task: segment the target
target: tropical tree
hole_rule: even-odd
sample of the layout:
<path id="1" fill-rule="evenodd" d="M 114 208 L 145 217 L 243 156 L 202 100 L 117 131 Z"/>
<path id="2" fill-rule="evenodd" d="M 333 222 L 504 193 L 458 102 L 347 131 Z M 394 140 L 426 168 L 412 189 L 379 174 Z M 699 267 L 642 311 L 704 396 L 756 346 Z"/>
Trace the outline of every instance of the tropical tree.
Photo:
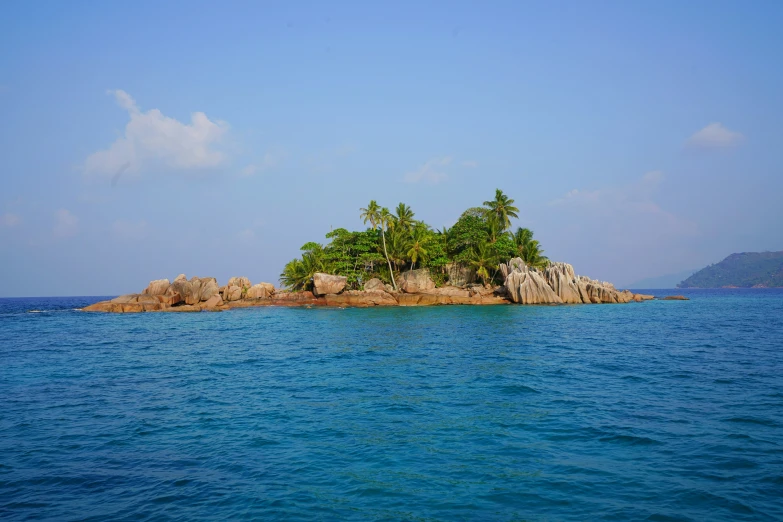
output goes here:
<path id="1" fill-rule="evenodd" d="M 381 208 L 375 200 L 371 200 L 367 207 L 359 209 L 361 212 L 360 217 L 365 224 L 369 222 L 372 229 L 376 229 L 380 218 L 380 212 Z"/>
<path id="2" fill-rule="evenodd" d="M 483 204 L 486 208 L 485 212 L 487 213 L 489 219 L 496 221 L 499 226 L 501 232 L 503 232 L 511 227 L 510 218 L 518 218 L 519 209 L 513 205 L 515 200 L 509 198 L 503 193 L 501 189 L 496 189 L 495 200 L 485 201 Z"/>
<path id="3" fill-rule="evenodd" d="M 409 234 L 410 233 L 399 228 L 392 228 L 387 235 L 387 243 L 388 255 L 394 266 L 395 271 L 399 270 L 400 267 L 404 266 L 407 260 L 407 249 Z"/>
<path id="4" fill-rule="evenodd" d="M 290 290 L 296 291 L 304 289 L 308 281 L 306 271 L 301 259 L 297 258 L 292 260 L 285 265 L 283 271 L 280 275 L 280 280 L 281 284 Z"/>
<path id="5" fill-rule="evenodd" d="M 324 249 L 326 261 L 332 273 L 347 277 L 347 287 L 357 289 L 375 272 L 375 266 L 385 260 L 381 253 L 380 238 L 376 230 L 357 231 L 351 232 L 343 228 L 339 228 L 329 232 L 325 238 L 332 240 Z"/>
<path id="6" fill-rule="evenodd" d="M 375 200 L 371 200 L 366 208 L 362 208 L 360 216 L 366 224 L 368 221 L 373 229 L 380 228 L 384 253 L 390 272 L 392 274 L 391 281 L 396 291 L 397 289 L 396 281 L 393 276 L 393 272 L 387 250 L 386 245 L 386 238 L 385 233 L 392 219 L 391 215 L 386 207 L 381 208 Z"/>
<path id="7" fill-rule="evenodd" d="M 419 224 L 410 230 L 410 238 L 408 244 L 407 256 L 412 261 L 412 270 L 415 266 L 416 262 L 420 260 L 424 261 L 428 259 L 429 255 L 429 245 L 432 240 L 432 235 L 427 226 L 422 224 Z"/>
<path id="8" fill-rule="evenodd" d="M 549 262 L 548 258 L 543 255 L 544 251 L 540 247 L 539 241 L 533 239 L 533 233 L 530 229 L 519 227 L 514 234 L 513 238 L 516 249 L 517 255 L 529 266 L 537 268 L 544 268 Z"/>
<path id="9" fill-rule="evenodd" d="M 503 231 L 501 229 L 502 227 L 499 220 L 495 216 L 489 215 L 487 221 L 487 230 L 490 238 L 490 242 L 495 243 Z"/>
<path id="10" fill-rule="evenodd" d="M 544 251 L 540 247 L 539 241 L 535 240 L 531 240 L 526 246 L 522 258 L 527 265 L 541 269 L 545 268 L 549 263 L 549 259 L 543 255 Z"/>
<path id="11" fill-rule="evenodd" d="M 382 207 L 378 213 L 378 226 L 380 227 L 384 252 L 391 275 L 391 281 L 395 290 L 397 290 L 396 282 L 389 257 L 386 245 L 386 237 L 385 233 L 392 221 L 392 216 L 387 207 Z"/>
<path id="12" fill-rule="evenodd" d="M 469 264 L 476 269 L 476 274 L 481 277 L 484 284 L 486 285 L 491 278 L 489 271 L 490 270 L 495 268 L 498 262 L 497 257 L 490 243 L 486 242 L 477 245 L 470 251 Z"/>
<path id="13" fill-rule="evenodd" d="M 396 207 L 393 219 L 394 226 L 407 231 L 414 225 L 414 213 L 409 206 L 401 202 Z"/>
<path id="14" fill-rule="evenodd" d="M 446 240 L 447 252 L 451 259 L 459 263 L 464 263 L 468 262 L 472 249 L 477 245 L 490 241 L 486 212 L 483 208 L 475 207 L 464 211 L 453 227 L 449 230 Z"/>
<path id="15" fill-rule="evenodd" d="M 531 241 L 533 240 L 533 233 L 530 229 L 526 228 L 518 227 L 516 231 L 513 235 L 513 239 L 516 247 L 518 256 L 521 257 L 523 256 L 525 246 Z"/>
<path id="16" fill-rule="evenodd" d="M 328 272 L 329 269 L 323 246 L 314 242 L 308 242 L 300 248 L 303 252 L 301 259 L 296 259 L 286 264 L 283 271 L 280 276 L 281 283 L 290 289 L 295 290 L 307 290 L 312 289 L 313 277 L 316 272 Z"/>

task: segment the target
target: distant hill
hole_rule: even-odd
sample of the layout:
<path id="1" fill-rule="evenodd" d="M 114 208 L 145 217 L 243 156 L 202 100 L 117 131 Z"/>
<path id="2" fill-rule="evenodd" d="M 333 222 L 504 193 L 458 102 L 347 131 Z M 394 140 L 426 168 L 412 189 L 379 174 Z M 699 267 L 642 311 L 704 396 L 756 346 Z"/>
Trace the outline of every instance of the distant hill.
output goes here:
<path id="1" fill-rule="evenodd" d="M 698 271 L 696 269 L 692 269 L 681 272 L 672 274 L 668 274 L 654 277 L 646 278 L 624 286 L 631 289 L 673 289 L 679 283 L 693 274 Z"/>
<path id="2" fill-rule="evenodd" d="M 697 272 L 680 283 L 678 288 L 705 288 L 738 287 L 744 288 L 757 287 L 783 287 L 783 251 L 776 252 L 736 253 L 732 254 L 719 263 L 711 265 Z"/>

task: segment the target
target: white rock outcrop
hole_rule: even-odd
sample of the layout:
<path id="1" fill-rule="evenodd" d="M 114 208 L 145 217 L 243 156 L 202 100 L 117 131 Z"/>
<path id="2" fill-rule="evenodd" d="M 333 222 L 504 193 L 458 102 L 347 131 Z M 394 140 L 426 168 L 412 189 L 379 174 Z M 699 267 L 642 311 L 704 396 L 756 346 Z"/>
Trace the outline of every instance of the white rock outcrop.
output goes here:
<path id="1" fill-rule="evenodd" d="M 571 304 L 624 303 L 640 300 L 636 295 L 627 290 L 620 292 L 611 283 L 599 281 L 575 274 L 572 265 L 565 263 L 552 263 L 543 271 L 527 266 L 521 258 L 515 258 L 499 266 L 505 278 L 505 286 L 509 299 L 517 303 L 526 304 Z"/>

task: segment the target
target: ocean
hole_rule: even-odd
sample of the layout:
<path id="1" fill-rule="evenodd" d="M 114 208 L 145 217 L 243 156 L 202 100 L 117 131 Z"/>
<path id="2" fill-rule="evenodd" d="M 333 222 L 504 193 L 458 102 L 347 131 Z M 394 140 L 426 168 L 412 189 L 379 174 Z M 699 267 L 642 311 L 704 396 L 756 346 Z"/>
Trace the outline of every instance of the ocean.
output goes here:
<path id="1" fill-rule="evenodd" d="M 219 313 L 110 315 L 74 310 L 102 298 L 0 299 L 0 517 L 4 520 L 648 520 L 783 520 L 783 289 L 755 290 L 682 290 L 691 301 L 657 301 L 619 305 L 441 307 L 354 309 L 253 308 Z"/>

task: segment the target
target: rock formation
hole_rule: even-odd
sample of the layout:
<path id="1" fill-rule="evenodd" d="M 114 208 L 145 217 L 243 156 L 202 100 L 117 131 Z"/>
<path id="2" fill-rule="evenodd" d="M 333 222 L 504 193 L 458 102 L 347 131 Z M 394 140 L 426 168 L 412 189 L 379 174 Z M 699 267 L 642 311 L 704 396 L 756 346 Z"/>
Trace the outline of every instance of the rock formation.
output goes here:
<path id="1" fill-rule="evenodd" d="M 386 286 L 379 278 L 373 278 L 369 280 L 364 284 L 364 291 L 373 291 L 375 290 L 386 291 Z"/>
<path id="2" fill-rule="evenodd" d="M 155 280 L 150 282 L 148 286 L 142 293 L 153 296 L 164 295 L 169 287 L 170 283 L 168 279 L 163 279 L 159 280 Z"/>
<path id="3" fill-rule="evenodd" d="M 460 263 L 450 263 L 445 266 L 448 279 L 450 285 L 461 287 L 474 282 L 476 278 L 476 272 L 474 268 Z"/>
<path id="4" fill-rule="evenodd" d="M 259 283 L 252 286 L 247 290 L 246 298 L 251 299 L 259 299 L 271 297 L 275 293 L 275 289 L 273 285 L 269 283 Z"/>
<path id="5" fill-rule="evenodd" d="M 563 301 L 548 284 L 541 274 L 536 269 L 525 266 L 521 269 L 516 269 L 511 271 L 506 278 L 505 285 L 509 297 L 514 303 L 529 304 L 545 304 L 562 303 Z"/>
<path id="6" fill-rule="evenodd" d="M 224 287 L 220 287 L 219 291 L 224 301 L 228 302 L 237 301 L 244 298 L 247 293 L 252 286 L 250 280 L 246 277 L 231 277 L 228 282 Z"/>
<path id="7" fill-rule="evenodd" d="M 430 277 L 429 269 L 423 268 L 424 269 L 410 270 L 402 273 L 398 279 L 398 286 L 404 293 L 422 293 L 435 288 L 435 283 Z"/>
<path id="8" fill-rule="evenodd" d="M 333 275 L 322 273 L 315 273 L 313 277 L 314 289 L 313 293 L 317 296 L 321 296 L 329 294 L 338 294 L 343 291 L 347 282 L 347 278 L 343 276 Z"/>
<path id="9" fill-rule="evenodd" d="M 552 263 L 543 272 L 528 266 L 519 258 L 514 258 L 507 263 L 500 265 L 500 269 L 505 278 L 505 287 L 511 300 L 517 303 L 528 304 L 548 304 L 565 303 L 569 304 L 612 303 L 627 303 L 631 301 L 642 301 L 649 297 L 631 293 L 627 290 L 620 292 L 611 283 L 594 280 L 584 276 L 577 276 L 569 263 Z"/>
<path id="10" fill-rule="evenodd" d="M 571 265 L 564 263 L 554 263 L 542 271 L 529 267 L 518 257 L 498 267 L 505 278 L 504 286 L 466 284 L 460 287 L 451 285 L 436 288 L 428 269 L 419 269 L 402 273 L 398 280 L 402 292 L 395 291 L 378 279 L 371 279 L 365 283 L 364 290 L 346 290 L 346 277 L 320 273 L 313 275 L 314 290 L 297 292 L 279 291 L 270 283 L 251 284 L 247 277 L 232 277 L 225 286 L 219 287 L 216 279 L 211 277 L 187 279 L 182 273 L 171 283 L 166 279 L 151 281 L 142 294 L 129 294 L 88 306 L 84 311 L 125 312 L 174 311 L 179 312 L 214 311 L 256 306 L 326 306 L 349 307 L 507 304 L 622 303 L 652 299 L 649 295 L 634 294 L 627 290 L 620 292 L 611 284 L 576 275 Z"/>
<path id="11" fill-rule="evenodd" d="M 364 291 L 346 291 L 338 295 L 330 294 L 325 296 L 326 304 L 330 306 L 355 307 L 384 306 L 395 306 L 398 304 L 395 298 L 384 290 L 366 290 Z"/>

